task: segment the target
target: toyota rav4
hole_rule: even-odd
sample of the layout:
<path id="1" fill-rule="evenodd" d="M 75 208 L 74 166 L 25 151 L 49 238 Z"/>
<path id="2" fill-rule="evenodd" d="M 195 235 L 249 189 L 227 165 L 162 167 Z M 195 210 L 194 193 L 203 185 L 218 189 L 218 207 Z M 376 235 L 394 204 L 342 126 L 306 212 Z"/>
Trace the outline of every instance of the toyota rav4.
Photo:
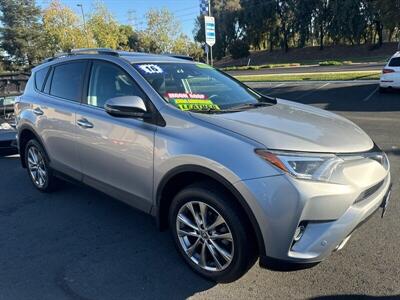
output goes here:
<path id="1" fill-rule="evenodd" d="M 19 150 L 22 164 L 36 188 L 44 192 L 52 191 L 60 178 L 69 178 L 86 184 L 153 216 L 161 229 L 169 227 L 178 251 L 191 268 L 208 279 L 220 282 L 231 282 L 243 275 L 260 257 L 260 266 L 275 268 L 283 266 L 304 267 L 320 262 L 332 252 L 342 248 L 357 227 L 381 206 L 385 210 L 389 198 L 391 181 L 387 157 L 363 130 L 349 120 L 330 112 L 293 102 L 265 96 L 214 68 L 182 57 L 122 52 L 105 49 L 81 49 L 49 59 L 33 70 L 24 94 L 17 99 L 15 107 Z"/>

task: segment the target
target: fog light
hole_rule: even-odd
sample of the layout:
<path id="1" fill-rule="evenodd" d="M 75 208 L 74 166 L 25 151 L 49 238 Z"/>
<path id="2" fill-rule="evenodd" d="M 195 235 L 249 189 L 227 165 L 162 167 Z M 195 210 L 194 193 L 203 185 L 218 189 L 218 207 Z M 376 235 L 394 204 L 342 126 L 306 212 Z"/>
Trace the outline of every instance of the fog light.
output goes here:
<path id="1" fill-rule="evenodd" d="M 294 242 L 298 242 L 301 238 L 302 237 L 304 232 L 306 228 L 306 222 L 301 222 L 297 228 L 296 229 L 294 236 Z"/>

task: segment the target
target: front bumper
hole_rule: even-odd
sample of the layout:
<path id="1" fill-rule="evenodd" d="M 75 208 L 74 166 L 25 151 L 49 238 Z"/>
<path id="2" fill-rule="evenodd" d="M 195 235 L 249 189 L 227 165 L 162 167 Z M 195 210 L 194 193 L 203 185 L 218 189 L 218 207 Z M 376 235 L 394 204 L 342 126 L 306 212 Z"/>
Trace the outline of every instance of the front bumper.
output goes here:
<path id="1" fill-rule="evenodd" d="M 243 195 L 251 208 L 260 227 L 264 242 L 265 252 L 261 253 L 262 258 L 268 257 L 270 261 L 282 261 L 299 264 L 304 266 L 322 261 L 333 251 L 343 246 L 343 242 L 356 228 L 379 208 L 390 186 L 390 173 L 387 173 L 383 178 L 375 178 L 374 189 L 360 201 L 356 201 L 365 189 L 361 189 L 352 185 L 346 185 L 298 180 L 286 175 L 268 177 L 237 182 L 236 187 Z M 301 222 L 308 224 L 300 240 L 294 242 L 295 231 Z"/>

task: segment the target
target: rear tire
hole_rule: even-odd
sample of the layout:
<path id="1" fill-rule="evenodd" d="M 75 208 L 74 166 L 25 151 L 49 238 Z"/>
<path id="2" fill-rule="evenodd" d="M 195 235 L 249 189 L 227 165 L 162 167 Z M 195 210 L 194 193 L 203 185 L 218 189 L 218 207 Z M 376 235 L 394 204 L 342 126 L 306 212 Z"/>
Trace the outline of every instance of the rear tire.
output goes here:
<path id="1" fill-rule="evenodd" d="M 41 192 L 49 192 L 54 190 L 58 185 L 58 179 L 54 176 L 49 164 L 49 159 L 46 153 L 40 143 L 36 139 L 31 139 L 26 143 L 25 150 L 25 162 L 27 169 L 29 177 L 34 186 Z"/>
<path id="2" fill-rule="evenodd" d="M 169 215 L 169 223 L 173 239 L 178 251 L 189 266 L 197 273 L 209 280 L 219 282 L 231 282 L 239 278 L 246 273 L 256 260 L 256 243 L 247 219 L 230 194 L 225 193 L 211 183 L 204 182 L 186 187 L 176 195 L 171 204 Z"/>

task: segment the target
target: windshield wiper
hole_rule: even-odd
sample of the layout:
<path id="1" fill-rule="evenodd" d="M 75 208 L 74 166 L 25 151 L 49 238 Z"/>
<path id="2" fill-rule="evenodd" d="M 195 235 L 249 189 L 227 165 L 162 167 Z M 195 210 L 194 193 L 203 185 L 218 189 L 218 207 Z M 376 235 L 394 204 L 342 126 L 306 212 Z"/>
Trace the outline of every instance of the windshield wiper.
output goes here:
<path id="1" fill-rule="evenodd" d="M 258 102 L 256 103 L 246 103 L 231 107 L 232 108 L 222 109 L 216 109 L 210 108 L 202 110 L 198 110 L 192 109 L 194 110 L 189 110 L 187 111 L 198 113 L 213 114 L 226 113 L 239 112 L 243 110 L 244 109 L 248 109 L 262 107 L 274 105 L 272 103 L 268 102 Z"/>
<path id="2" fill-rule="evenodd" d="M 223 113 L 234 112 L 238 112 L 241 110 L 237 109 L 214 109 L 208 108 L 210 109 L 199 110 L 191 109 L 193 110 L 188 110 L 188 112 L 200 113 L 209 114 L 216 114 Z"/>

